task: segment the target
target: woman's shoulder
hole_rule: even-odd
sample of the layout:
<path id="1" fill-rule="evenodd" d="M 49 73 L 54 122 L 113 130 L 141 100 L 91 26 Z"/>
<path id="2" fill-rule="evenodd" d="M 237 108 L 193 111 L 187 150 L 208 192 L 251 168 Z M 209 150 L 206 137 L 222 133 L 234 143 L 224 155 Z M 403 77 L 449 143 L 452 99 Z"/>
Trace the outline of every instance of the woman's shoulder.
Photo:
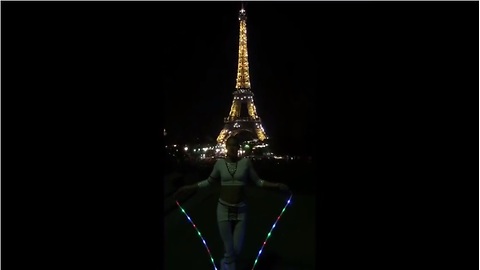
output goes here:
<path id="1" fill-rule="evenodd" d="M 216 159 L 215 164 L 222 163 L 223 163 L 225 162 L 225 158 L 221 157 Z"/>
<path id="2" fill-rule="evenodd" d="M 225 161 L 225 159 L 223 158 L 217 158 L 213 166 L 215 170 L 216 169 L 222 168 L 222 166 L 218 166 L 224 163 Z"/>
<path id="3" fill-rule="evenodd" d="M 246 157 L 242 157 L 241 162 L 243 162 L 245 164 L 250 165 L 252 163 L 251 158 Z"/>

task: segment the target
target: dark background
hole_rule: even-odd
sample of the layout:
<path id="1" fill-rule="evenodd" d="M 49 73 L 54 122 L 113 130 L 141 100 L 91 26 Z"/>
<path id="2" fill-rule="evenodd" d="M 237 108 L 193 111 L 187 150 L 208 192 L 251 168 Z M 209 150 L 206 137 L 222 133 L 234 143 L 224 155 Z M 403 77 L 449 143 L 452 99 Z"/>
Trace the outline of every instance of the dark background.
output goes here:
<path id="1" fill-rule="evenodd" d="M 478 268 L 478 2 L 252 2 L 247 4 L 251 77 L 259 114 L 269 135 L 278 139 L 285 152 L 298 151 L 314 155 L 317 184 L 318 236 L 320 263 L 323 269 L 336 269 L 340 263 L 377 269 L 418 266 L 458 269 Z M 3 263 L 24 269 L 45 264 L 49 269 L 107 268 L 151 269 L 151 263 L 160 267 L 161 219 L 159 214 L 162 166 L 163 128 L 179 139 L 195 136 L 216 138 L 230 106 L 235 77 L 238 31 L 238 3 L 154 2 L 85 3 L 75 2 L 2 2 L 2 225 Z M 197 102 L 176 102 L 181 99 L 189 99 Z"/>
<path id="2" fill-rule="evenodd" d="M 248 17 L 247 28 L 250 71 L 256 106 L 267 134 L 272 138 L 276 152 L 294 154 L 312 154 L 312 145 L 320 141 L 328 141 L 329 136 L 360 148 L 356 140 L 378 142 L 392 136 L 405 133 L 413 126 L 425 127 L 419 118 L 431 123 L 448 119 L 445 107 L 438 99 L 448 98 L 448 93 L 439 90 L 456 91 L 477 74 L 476 69 L 465 68 L 477 62 L 476 31 L 466 30 L 477 25 L 474 17 L 467 15 L 459 3 L 437 3 L 433 12 L 428 5 L 362 2 L 248 2 L 246 8 Z M 167 142 L 191 142 L 195 139 L 214 141 L 223 126 L 223 118 L 229 113 L 235 84 L 238 55 L 238 13 L 240 2 L 190 2 L 186 3 L 165 3 L 158 29 L 151 33 L 159 38 L 162 58 L 159 64 L 165 69 L 159 75 L 163 97 L 163 120 L 169 136 Z M 392 138 L 386 143 L 393 147 L 408 144 L 404 139 Z"/>

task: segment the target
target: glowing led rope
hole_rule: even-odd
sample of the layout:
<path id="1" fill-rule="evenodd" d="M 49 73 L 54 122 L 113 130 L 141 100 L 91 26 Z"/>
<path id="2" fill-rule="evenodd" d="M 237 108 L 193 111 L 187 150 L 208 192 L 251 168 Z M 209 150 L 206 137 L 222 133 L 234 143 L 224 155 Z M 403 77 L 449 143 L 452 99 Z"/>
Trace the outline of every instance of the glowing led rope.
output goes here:
<path id="1" fill-rule="evenodd" d="M 277 218 L 275 222 L 269 232 L 259 251 L 254 263 L 252 270 L 254 269 L 263 250 L 267 242 L 270 237 L 273 230 L 276 226 L 277 223 L 280 219 L 287 207 L 290 203 L 291 202 L 292 194 L 290 194 L 290 196 L 286 204 L 280 214 Z"/>
<path id="2" fill-rule="evenodd" d="M 197 232 L 198 235 L 201 239 L 204 245 L 207 250 L 210 257 L 210 259 L 213 265 L 215 270 L 217 270 L 217 268 L 215 265 L 214 260 L 209 249 L 205 240 L 201 234 L 197 227 L 193 222 L 186 212 L 180 205 L 178 201 L 176 201 L 176 203 L 181 210 L 184 215 L 186 216 L 189 221 L 193 226 Z"/>
<path id="3" fill-rule="evenodd" d="M 293 195 L 291 193 L 290 196 L 286 204 L 277 218 L 275 222 L 271 228 L 261 248 L 258 253 L 253 266 L 252 270 L 254 269 L 263 250 L 267 242 L 270 237 L 273 230 L 276 226 L 277 223 L 290 203 Z M 197 232 L 197 233 L 201 239 L 210 257 L 210 259 L 213 265 L 215 270 L 218 270 L 216 266 L 213 258 L 205 240 L 195 224 L 193 222 L 186 212 L 180 205 L 178 201 L 176 201 L 176 203 L 181 210 L 182 212 L 187 218 Z"/>

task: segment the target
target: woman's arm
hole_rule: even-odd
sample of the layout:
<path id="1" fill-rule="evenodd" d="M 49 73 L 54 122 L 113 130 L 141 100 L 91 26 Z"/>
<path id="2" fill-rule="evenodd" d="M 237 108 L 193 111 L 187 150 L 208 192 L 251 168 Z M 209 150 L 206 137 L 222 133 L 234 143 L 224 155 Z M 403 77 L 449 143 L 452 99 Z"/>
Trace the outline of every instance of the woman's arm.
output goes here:
<path id="1" fill-rule="evenodd" d="M 288 188 L 285 184 L 271 182 L 260 179 L 256 172 L 250 159 L 247 160 L 248 164 L 248 167 L 249 175 L 253 182 L 256 183 L 257 186 L 264 188 L 278 188 L 284 190 L 288 190 Z"/>
<path id="2" fill-rule="evenodd" d="M 268 182 L 259 178 L 254 168 L 251 160 L 249 159 L 246 160 L 247 164 L 247 169 L 249 176 L 249 177 L 257 186 L 262 187 L 263 187 L 265 182 Z"/>
<path id="3" fill-rule="evenodd" d="M 206 179 L 197 183 L 198 184 L 194 184 L 196 187 L 201 188 L 207 187 L 216 182 L 219 182 L 220 178 L 220 174 L 219 165 L 220 160 L 217 160 L 214 165 L 213 169 L 209 177 Z"/>
<path id="4" fill-rule="evenodd" d="M 180 188 L 175 192 L 174 197 L 177 197 L 182 194 L 186 192 L 192 191 L 197 189 L 207 187 L 211 185 L 212 183 L 217 182 L 220 180 L 220 172 L 218 168 L 218 163 L 219 161 L 217 160 L 211 173 L 209 177 L 206 179 L 195 184 L 189 185 L 184 186 Z"/>
<path id="5" fill-rule="evenodd" d="M 263 180 L 263 184 L 262 187 L 269 188 L 279 188 L 279 183 L 268 182 L 268 181 Z"/>

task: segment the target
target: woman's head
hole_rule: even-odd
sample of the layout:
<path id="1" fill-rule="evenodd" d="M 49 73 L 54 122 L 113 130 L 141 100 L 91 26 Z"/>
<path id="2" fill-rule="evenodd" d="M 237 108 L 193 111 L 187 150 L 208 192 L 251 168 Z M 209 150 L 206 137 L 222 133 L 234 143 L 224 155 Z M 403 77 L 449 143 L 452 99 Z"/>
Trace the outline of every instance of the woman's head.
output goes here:
<path id="1" fill-rule="evenodd" d="M 238 139 L 236 137 L 232 136 L 233 137 L 229 137 L 226 141 L 227 156 L 230 157 L 238 157 L 238 152 L 240 148 L 240 143 Z"/>

